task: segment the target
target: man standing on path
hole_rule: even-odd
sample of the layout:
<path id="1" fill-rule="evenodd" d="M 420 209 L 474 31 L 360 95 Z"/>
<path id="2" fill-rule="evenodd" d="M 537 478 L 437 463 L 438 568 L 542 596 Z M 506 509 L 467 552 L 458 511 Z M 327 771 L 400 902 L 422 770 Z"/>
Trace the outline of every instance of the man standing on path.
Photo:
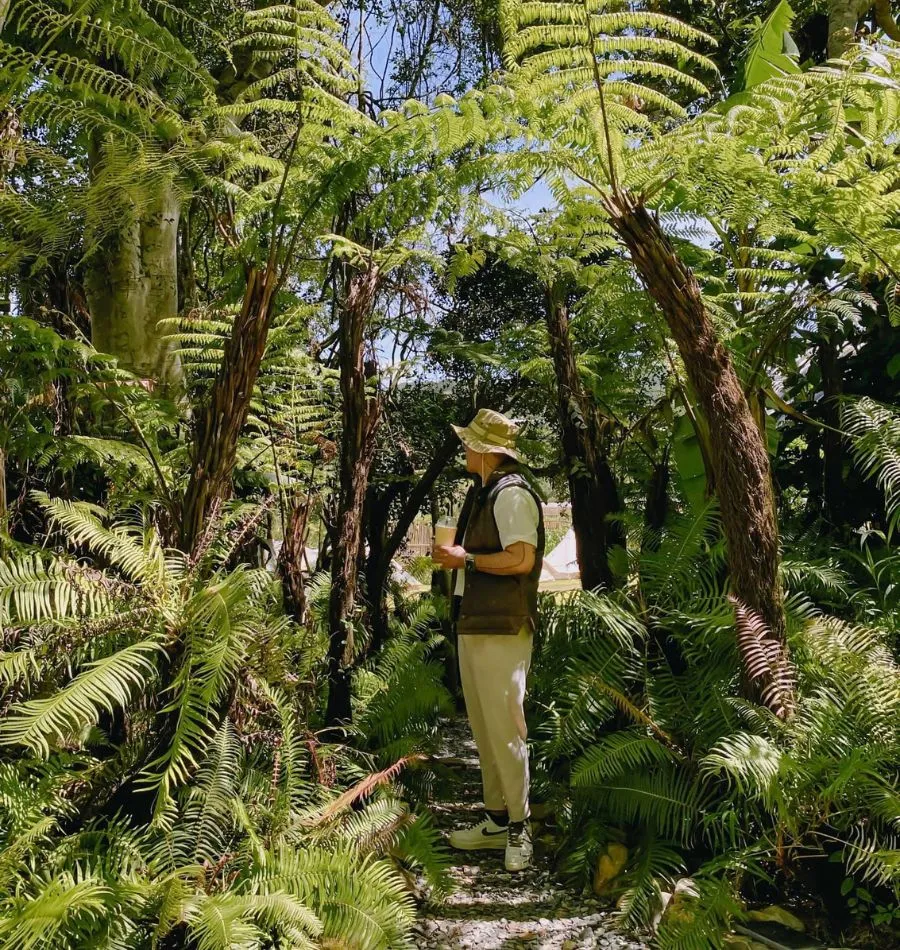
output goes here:
<path id="1" fill-rule="evenodd" d="M 532 845 L 528 824 L 529 769 L 523 704 L 537 612 L 537 596 L 545 543 L 541 500 L 530 471 L 521 463 L 515 447 L 518 427 L 502 414 L 482 408 L 467 427 L 453 427 L 465 447 L 467 470 L 478 478 L 465 501 L 453 545 L 435 547 L 434 559 L 441 567 L 455 571 L 454 600 L 458 607 L 456 622 L 461 683 L 467 711 L 479 755 L 487 818 L 473 827 L 450 834 L 450 845 L 460 849 L 505 849 L 506 870 L 520 871 L 531 863 Z"/>

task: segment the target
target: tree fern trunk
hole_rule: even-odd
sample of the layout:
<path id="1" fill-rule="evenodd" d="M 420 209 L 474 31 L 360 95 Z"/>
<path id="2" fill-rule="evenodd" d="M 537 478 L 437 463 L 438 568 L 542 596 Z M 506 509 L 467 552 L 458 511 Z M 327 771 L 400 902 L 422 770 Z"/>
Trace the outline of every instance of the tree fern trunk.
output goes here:
<path id="1" fill-rule="evenodd" d="M 652 532 L 659 532 L 664 527 L 669 507 L 668 489 L 670 479 L 669 456 L 668 449 L 664 454 L 662 461 L 658 464 L 654 463 L 647 483 L 644 516 L 644 523 Z"/>
<path id="2" fill-rule="evenodd" d="M 311 502 L 310 497 L 301 502 L 293 501 L 289 511 L 282 546 L 277 563 L 277 569 L 280 576 L 285 604 L 287 611 L 298 624 L 305 623 L 307 606 L 303 572 L 309 509 Z"/>
<path id="3" fill-rule="evenodd" d="M 367 489 L 363 515 L 364 535 L 366 549 L 363 561 L 364 590 L 368 617 L 371 630 L 371 637 L 366 654 L 376 651 L 387 638 L 389 621 L 386 594 L 391 568 L 389 560 L 386 574 L 382 577 L 380 567 L 384 558 L 389 535 L 389 512 L 400 486 L 396 483 L 380 490 L 370 483 Z"/>
<path id="4" fill-rule="evenodd" d="M 340 452 L 340 483 L 328 613 L 329 631 L 328 665 L 329 675 L 329 693 L 325 720 L 329 726 L 351 722 L 351 672 L 354 647 L 351 626 L 356 605 L 360 556 L 362 548 L 362 518 L 369 475 L 374 457 L 376 432 L 382 414 L 378 399 L 367 398 L 364 359 L 365 332 L 380 283 L 380 271 L 372 265 L 343 281 L 346 290 L 339 314 L 339 358 L 342 401 L 342 432 Z"/>
<path id="5" fill-rule="evenodd" d="M 254 388 L 265 349 L 277 279 L 273 269 L 261 270 L 254 268 L 249 272 L 242 307 L 234 322 L 219 371 L 206 405 L 201 411 L 195 438 L 190 479 L 182 507 L 181 544 L 183 550 L 192 551 L 202 535 L 207 517 L 213 504 L 224 501 L 230 493 L 239 435 L 246 421 Z"/>
<path id="6" fill-rule="evenodd" d="M 194 552 L 202 541 L 211 507 L 230 495 L 232 471 L 235 463 L 238 438 L 245 422 L 266 343 L 277 279 L 274 269 L 259 270 L 255 268 L 249 271 L 241 310 L 234 322 L 219 371 L 206 405 L 201 411 L 194 441 L 191 475 L 181 509 L 180 546 L 184 552 Z M 120 808 L 144 820 L 149 820 L 154 798 L 147 788 L 138 785 L 136 772 L 118 790 L 106 808 L 110 815 Z M 170 747 L 177 727 L 178 711 L 157 709 L 150 739 L 151 747 L 143 761 L 155 761 Z M 184 660 L 184 642 L 179 638 L 169 649 L 162 662 L 159 679 L 167 687 L 173 683 Z M 215 720 L 218 725 L 227 713 L 233 698 L 230 694 L 218 703 Z M 165 695 L 164 688 L 157 695 Z"/>
<path id="7" fill-rule="evenodd" d="M 607 516 L 621 510 L 621 503 L 614 477 L 603 449 L 600 424 L 594 407 L 584 392 L 578 373 L 571 339 L 565 288 L 560 283 L 546 289 L 546 320 L 557 384 L 558 413 L 572 508 L 572 516 L 582 588 L 589 590 L 599 587 L 611 587 L 615 581 L 608 562 L 609 547 L 624 544 L 621 525 L 608 523 Z"/>
<path id="8" fill-rule="evenodd" d="M 182 378 L 180 363 L 172 344 L 163 338 L 172 329 L 162 329 L 160 322 L 178 316 L 178 239 L 180 203 L 171 181 L 167 181 L 160 189 L 151 207 L 102 241 L 89 258 L 86 272 L 85 289 L 91 315 L 92 341 L 97 350 L 116 356 L 124 367 L 165 387 L 178 386 Z"/>
<path id="9" fill-rule="evenodd" d="M 740 600 L 762 617 L 775 639 L 783 640 L 785 625 L 782 589 L 779 576 L 779 545 L 768 452 L 728 353 L 719 340 L 702 300 L 701 290 L 692 272 L 679 258 L 668 238 L 643 204 L 625 192 L 605 200 L 612 224 L 630 252 L 634 265 L 663 314 L 680 353 L 710 430 L 716 486 L 727 545 L 731 583 Z"/>

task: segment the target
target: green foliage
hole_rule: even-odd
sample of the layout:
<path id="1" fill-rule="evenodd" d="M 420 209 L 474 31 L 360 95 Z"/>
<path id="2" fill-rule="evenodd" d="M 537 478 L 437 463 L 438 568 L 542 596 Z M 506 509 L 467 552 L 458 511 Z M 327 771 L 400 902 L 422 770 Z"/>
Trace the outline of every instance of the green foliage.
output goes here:
<path id="1" fill-rule="evenodd" d="M 708 507 L 692 518 L 673 519 L 650 550 L 634 561 L 642 602 L 583 594 L 544 605 L 536 662 L 534 751 L 539 772 L 569 783 L 569 792 L 557 806 L 564 832 L 564 869 L 577 876 L 590 875 L 606 841 L 625 838 L 631 851 L 627 872 L 617 883 L 621 919 L 629 924 L 649 923 L 658 909 L 661 891 L 670 891 L 698 850 L 718 856 L 689 875 L 698 896 L 679 894 L 656 935 L 660 946 L 695 948 L 713 945 L 739 912 L 740 889 L 748 874 L 765 877 L 774 861 L 802 860 L 805 854 L 836 855 L 851 876 L 888 894 L 898 885 L 896 854 L 898 802 L 890 771 L 900 752 L 898 668 L 888 635 L 876 625 L 854 625 L 815 611 L 806 594 L 791 595 L 790 675 L 796 678 L 794 705 L 780 720 L 765 707 L 739 698 L 736 620 L 721 585 L 713 509 Z M 820 568 L 796 561 L 784 571 L 789 590 L 809 589 L 812 596 L 844 587 L 808 585 Z M 657 645 L 666 639 L 677 644 L 686 666 L 675 673 Z M 824 581 L 835 581 L 833 569 L 824 570 Z"/>
<path id="2" fill-rule="evenodd" d="M 900 419 L 893 408 L 881 405 L 870 399 L 846 401 L 842 407 L 841 420 L 855 459 L 866 477 L 874 478 L 884 493 L 887 528 L 889 533 L 894 531 L 900 518 Z"/>
<path id="3" fill-rule="evenodd" d="M 793 54 L 796 54 L 796 47 L 790 37 L 790 30 L 795 14 L 787 0 L 780 0 L 764 22 L 759 23 L 755 34 L 751 39 L 745 52 L 735 83 L 736 90 L 745 90 L 776 77 L 799 72 L 799 67 Z"/>
<path id="4" fill-rule="evenodd" d="M 661 13 L 630 8 L 625 4 L 600 4 L 587 0 L 568 0 L 546 3 L 523 3 L 511 0 L 501 4 L 500 19 L 505 39 L 504 56 L 511 73 L 511 86 L 521 92 L 517 104 L 529 121 L 536 137 L 543 140 L 547 166 L 558 180 L 561 195 L 569 189 L 565 179 L 574 175 L 595 188 L 617 184 L 625 154 L 653 131 L 655 122 L 670 117 L 686 117 L 685 102 L 704 94 L 707 87 L 686 69 L 715 73 L 715 65 L 696 49 L 713 38 L 685 23 Z"/>
<path id="5" fill-rule="evenodd" d="M 357 811 L 350 810 L 323 776 L 323 763 L 336 754 L 318 744 L 298 716 L 297 680 L 314 672 L 296 668 L 298 634 L 281 612 L 273 578 L 263 571 L 223 568 L 230 556 L 229 544 L 214 546 L 218 555 L 191 560 L 164 547 L 152 525 L 108 518 L 96 506 L 45 499 L 41 501 L 63 538 L 80 551 L 91 551 L 102 570 L 57 556 L 3 562 L 0 571 L 6 651 L 1 655 L 6 706 L 1 739 L 19 752 L 0 769 L 0 880 L 16 880 L 16 888 L 0 904 L 2 946 L 134 945 L 183 930 L 198 947 L 262 946 L 274 939 L 298 948 L 337 938 L 373 947 L 396 947 L 413 919 L 402 867 L 422 872 L 439 891 L 447 887 L 446 860 L 434 829 L 386 788 Z M 426 611 L 392 639 L 373 673 L 383 685 L 366 707 L 383 756 L 393 747 L 416 750 L 448 703 L 436 670 L 425 658 L 434 644 L 423 638 Z M 124 780 L 152 790 L 157 800 L 148 821 L 116 819 L 116 790 Z M 165 653 L 179 667 L 168 692 L 153 703 Z M 127 723 L 124 742 L 103 734 L 117 723 Z M 432 681 L 432 694 L 409 689 L 423 675 Z M 82 815 L 78 830 L 71 830 L 69 817 Z M 153 714 L 163 726 L 148 732 Z M 359 774 L 348 759 L 340 769 Z"/>
<path id="6" fill-rule="evenodd" d="M 453 713 L 454 703 L 443 682 L 443 668 L 433 654 L 443 639 L 429 629 L 435 618 L 434 610 L 426 601 L 406 623 L 393 622 L 393 635 L 383 650 L 379 652 L 363 675 L 361 685 L 366 694 L 355 716 L 355 724 L 368 743 L 376 749 L 383 764 L 414 754 L 434 753 L 438 737 L 439 719 Z"/>
<path id="7" fill-rule="evenodd" d="M 453 705 L 443 682 L 434 606 L 398 603 L 386 644 L 372 656 L 366 610 L 353 612 L 353 725 L 342 745 L 321 742 L 330 579 L 306 577 L 304 626 L 285 615 L 280 578 L 258 566 L 296 506 L 333 555 L 334 500 L 340 487 L 339 319 L 349 274 L 370 269 L 379 280 L 355 377 L 385 416 L 371 488 L 415 477 L 452 419 L 486 402 L 529 419 L 524 445 L 559 489 L 556 386 L 542 318 L 548 287 L 565 293 L 578 374 L 601 419 L 629 530 L 620 590 L 544 600 L 530 709 L 536 781 L 559 808 L 565 872 L 583 882 L 610 841 L 627 841 L 631 861 L 613 889 L 623 924 L 646 926 L 673 892 L 654 940 L 672 950 L 716 947 L 758 879 L 787 888 L 804 861 L 837 862 L 849 907 L 863 921 L 890 927 L 897 893 L 900 560 L 893 545 L 900 504 L 897 414 L 897 57 L 890 45 L 860 46 L 845 66 L 799 70 L 790 38 L 792 7 L 737 9 L 728 30 L 749 38 L 731 97 L 705 111 L 715 71 L 696 6 L 689 26 L 658 11 L 592 0 L 499 4 L 507 74 L 455 98 L 430 91 L 428 103 L 398 100 L 378 112 L 371 75 L 347 48 L 351 14 L 306 0 L 274 4 L 13 0 L 0 37 L 0 288 L 17 313 L 0 317 L 0 629 L 0 947 L 402 946 L 413 917 L 412 879 L 448 890 L 447 857 L 433 824 L 404 800 L 426 801 L 434 779 L 426 760 Z M 610 185 L 642 194 L 695 274 L 775 462 L 788 616 L 787 650 L 768 654 L 761 622 L 732 600 L 706 429 L 678 362 L 600 207 Z M 177 198 L 179 318 L 163 328 L 176 342 L 185 382 L 176 404 L 89 348 L 85 274 L 149 215 L 163 186 Z M 278 274 L 266 349 L 236 453 L 234 495 L 191 555 L 171 549 L 180 494 L 194 464 L 193 431 L 223 360 L 250 272 L 272 265 Z M 459 494 L 455 470 L 434 489 L 432 504 Z M 746 700 L 748 680 L 762 681 L 764 704 Z"/>

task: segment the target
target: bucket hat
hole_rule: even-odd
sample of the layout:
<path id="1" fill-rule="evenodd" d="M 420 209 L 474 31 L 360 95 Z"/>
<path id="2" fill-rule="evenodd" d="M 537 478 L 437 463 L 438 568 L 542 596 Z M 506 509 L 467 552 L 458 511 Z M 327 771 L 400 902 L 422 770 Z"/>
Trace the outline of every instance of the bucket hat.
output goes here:
<path id="1" fill-rule="evenodd" d="M 481 409 L 467 427 L 451 425 L 463 444 L 474 451 L 482 453 L 501 453 L 520 461 L 520 456 L 515 446 L 519 428 L 516 424 L 501 413 L 488 409 Z"/>

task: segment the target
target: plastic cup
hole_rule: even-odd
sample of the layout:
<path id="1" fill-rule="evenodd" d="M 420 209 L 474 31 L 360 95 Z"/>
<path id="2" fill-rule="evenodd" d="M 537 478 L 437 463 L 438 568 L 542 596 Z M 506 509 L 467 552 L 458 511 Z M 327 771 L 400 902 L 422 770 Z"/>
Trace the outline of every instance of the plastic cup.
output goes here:
<path id="1" fill-rule="evenodd" d="M 435 547 L 453 546 L 456 533 L 456 525 L 448 518 L 443 518 L 436 524 L 434 535 L 434 543 Z"/>

